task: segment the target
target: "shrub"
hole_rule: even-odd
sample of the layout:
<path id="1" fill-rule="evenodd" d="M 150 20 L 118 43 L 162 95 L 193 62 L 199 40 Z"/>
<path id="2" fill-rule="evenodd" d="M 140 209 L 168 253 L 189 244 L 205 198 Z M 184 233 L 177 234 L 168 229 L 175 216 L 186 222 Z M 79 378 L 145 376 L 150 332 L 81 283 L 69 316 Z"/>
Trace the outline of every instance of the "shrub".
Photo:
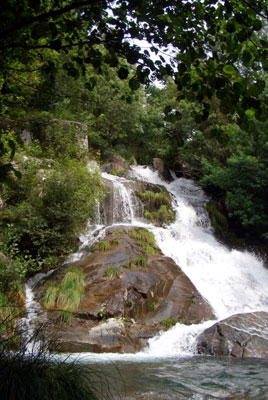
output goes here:
<path id="1" fill-rule="evenodd" d="M 6 254 L 9 261 L 6 261 L 0 258 L 0 288 L 3 292 L 8 293 L 12 291 L 16 291 L 21 290 L 21 285 L 22 281 L 26 278 L 27 274 L 31 274 L 40 271 L 44 263 L 38 258 L 33 258 L 26 250 L 24 254 L 20 254 L 19 245 L 19 239 L 13 224 L 9 224 L 5 232 L 6 234 L 6 243 L 0 242 L 0 250 L 5 254 Z"/>
<path id="2" fill-rule="evenodd" d="M 18 240 L 17 244 L 21 252 L 29 251 L 32 256 L 39 256 L 43 258 L 50 256 L 65 256 L 75 249 L 77 245 L 77 236 L 89 218 L 94 216 L 95 208 L 95 199 L 101 195 L 101 183 L 99 175 L 95 173 L 89 174 L 86 166 L 78 162 L 66 161 L 64 165 L 55 164 L 54 169 L 49 169 L 47 163 L 42 167 L 31 161 L 26 166 L 21 180 L 17 180 L 8 194 L 8 206 L 4 212 L 2 220 L 4 230 L 10 222 L 14 228 Z M 6 240 L 7 246 L 11 242 Z"/>

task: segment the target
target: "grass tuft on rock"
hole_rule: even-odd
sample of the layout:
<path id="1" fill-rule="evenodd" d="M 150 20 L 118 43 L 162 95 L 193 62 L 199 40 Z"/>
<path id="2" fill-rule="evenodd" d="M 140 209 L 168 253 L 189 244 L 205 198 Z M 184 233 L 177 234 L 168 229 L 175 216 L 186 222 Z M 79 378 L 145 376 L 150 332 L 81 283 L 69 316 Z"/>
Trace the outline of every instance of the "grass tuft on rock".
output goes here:
<path id="1" fill-rule="evenodd" d="M 153 233 L 144 228 L 143 228 L 136 230 L 137 229 L 132 229 L 129 233 L 130 237 L 131 237 L 136 240 L 136 243 L 141 247 L 142 247 L 144 253 L 148 255 L 157 255 L 159 251 L 154 237 Z"/>
<path id="2" fill-rule="evenodd" d="M 43 302 L 46 309 L 51 310 L 57 310 L 61 311 L 62 320 L 66 322 L 70 320 L 72 313 L 78 308 L 82 298 L 84 294 L 85 286 L 85 277 L 83 271 L 79 270 L 78 268 L 70 267 L 59 285 L 57 285 L 54 283 L 50 283 L 46 291 Z"/>
<path id="3" fill-rule="evenodd" d="M 111 246 L 112 245 L 108 242 L 104 241 L 100 241 L 98 242 L 93 244 L 91 248 L 91 251 L 94 252 L 98 251 L 103 252 L 110 250 Z"/>

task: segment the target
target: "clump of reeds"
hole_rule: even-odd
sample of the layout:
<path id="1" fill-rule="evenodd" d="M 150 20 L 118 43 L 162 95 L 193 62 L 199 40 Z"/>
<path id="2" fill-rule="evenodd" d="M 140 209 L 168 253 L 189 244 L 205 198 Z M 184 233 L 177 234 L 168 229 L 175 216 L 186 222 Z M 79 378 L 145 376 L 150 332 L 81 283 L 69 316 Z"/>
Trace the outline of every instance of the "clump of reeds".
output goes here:
<path id="1" fill-rule="evenodd" d="M 67 358 L 63 359 L 49 355 L 46 346 L 38 347 L 37 351 L 28 352 L 26 344 L 15 351 L 10 351 L 7 341 L 0 340 L 0 369 L 1 373 L 0 386 L 0 396 L 1 400 L 57 400 L 61 399 L 68 400 L 90 400 L 111 399 L 108 380 L 104 375 L 94 367 L 90 367 Z"/>
<path id="2" fill-rule="evenodd" d="M 47 289 L 45 294 L 43 303 L 45 308 L 51 310 L 60 310 L 63 321 L 70 320 L 74 311 L 78 308 L 82 298 L 84 294 L 85 286 L 85 277 L 83 272 L 77 268 L 70 267 L 63 279 L 61 283 L 58 285 L 55 283 L 50 283 Z"/>

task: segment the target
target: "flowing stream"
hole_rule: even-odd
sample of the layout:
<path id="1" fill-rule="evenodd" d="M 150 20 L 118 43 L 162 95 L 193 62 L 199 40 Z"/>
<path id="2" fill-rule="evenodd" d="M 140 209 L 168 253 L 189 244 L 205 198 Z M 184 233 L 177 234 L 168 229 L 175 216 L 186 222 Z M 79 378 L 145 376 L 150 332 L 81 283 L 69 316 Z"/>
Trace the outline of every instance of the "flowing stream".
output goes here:
<path id="1" fill-rule="evenodd" d="M 92 243 L 104 236 L 107 225 L 122 224 L 146 227 L 154 233 L 158 245 L 164 254 L 172 258 L 181 268 L 212 307 L 217 318 L 222 319 L 237 313 L 260 311 L 268 311 L 268 271 L 261 260 L 252 253 L 228 248 L 215 239 L 206 210 L 205 205 L 208 200 L 199 186 L 189 180 L 175 178 L 170 184 L 164 181 L 148 167 L 135 166 L 127 179 L 103 173 L 103 178 L 113 183 L 113 217 L 104 215 L 106 224 L 102 225 L 100 215 L 96 216 L 96 224 L 88 227 L 87 233 L 80 237 L 81 245 L 80 250 L 68 261 L 74 261 L 82 257 L 89 249 Z M 83 354 L 82 361 L 88 363 L 95 362 L 104 363 L 103 368 L 108 371 L 111 366 L 107 361 L 115 363 L 125 379 L 126 394 L 142 393 L 157 393 L 165 398 L 206 400 L 211 399 L 268 399 L 268 361 L 263 360 L 251 362 L 247 360 L 231 361 L 197 356 L 196 347 L 196 338 L 205 328 L 215 323 L 215 321 L 208 321 L 204 323 L 188 326 L 178 323 L 174 327 L 150 340 L 148 348 L 142 352 L 134 355 L 126 354 Z M 170 226 L 157 227 L 138 217 L 137 206 L 134 194 L 128 185 L 130 179 L 135 179 L 165 186 L 172 196 L 176 219 Z M 239 377 L 244 376 L 243 383 Z"/>

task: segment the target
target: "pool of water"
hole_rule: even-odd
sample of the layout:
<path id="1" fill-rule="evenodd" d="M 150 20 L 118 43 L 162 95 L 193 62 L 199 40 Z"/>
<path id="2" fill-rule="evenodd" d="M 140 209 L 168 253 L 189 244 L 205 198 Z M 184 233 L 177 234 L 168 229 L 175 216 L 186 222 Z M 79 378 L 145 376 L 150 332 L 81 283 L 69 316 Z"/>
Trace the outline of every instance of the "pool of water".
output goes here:
<path id="1" fill-rule="evenodd" d="M 109 379 L 111 386 L 111 392 L 119 399 L 129 398 L 133 399 L 137 398 L 164 399 L 177 399 L 210 400 L 214 399 L 243 400 L 263 400 L 268 399 L 268 360 L 252 359 L 244 359 L 240 360 L 223 358 L 203 357 L 196 356 L 196 357 L 160 359 L 148 360 L 111 360 L 106 362 L 98 361 L 98 367 Z"/>

